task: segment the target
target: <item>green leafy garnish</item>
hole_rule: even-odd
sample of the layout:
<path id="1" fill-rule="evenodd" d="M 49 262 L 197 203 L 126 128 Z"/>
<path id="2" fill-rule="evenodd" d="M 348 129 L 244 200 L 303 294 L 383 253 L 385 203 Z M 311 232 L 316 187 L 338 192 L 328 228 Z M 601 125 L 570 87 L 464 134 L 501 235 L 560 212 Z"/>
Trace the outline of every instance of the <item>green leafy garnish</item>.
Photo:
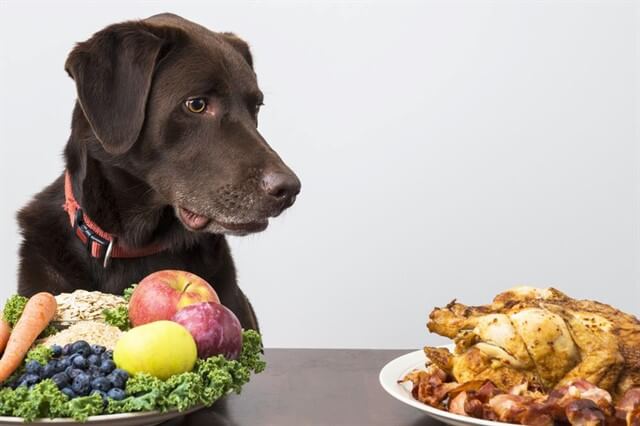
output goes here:
<path id="1" fill-rule="evenodd" d="M 8 322 L 11 327 L 13 327 L 20 317 L 28 300 L 26 297 L 18 295 L 12 295 L 6 302 L 3 311 L 3 316 L 4 320 Z"/>
<path id="2" fill-rule="evenodd" d="M 131 286 L 123 291 L 123 296 L 127 302 L 129 302 L 134 291 L 137 285 L 138 284 L 132 284 Z"/>
<path id="3" fill-rule="evenodd" d="M 34 360 L 38 361 L 42 365 L 46 364 L 51 358 L 53 353 L 49 347 L 42 345 L 38 345 L 30 349 L 25 358 L 25 363 L 30 362 L 28 361 Z"/>
<path id="4" fill-rule="evenodd" d="M 220 355 L 197 361 L 193 371 L 172 376 L 165 381 L 146 374 L 135 374 L 128 379 L 125 390 L 127 397 L 119 401 L 109 399 L 106 408 L 99 394 L 70 399 L 60 391 L 49 378 L 29 388 L 21 385 L 15 389 L 8 387 L 0 388 L 0 415 L 22 417 L 27 422 L 39 418 L 70 417 L 77 421 L 86 421 L 89 416 L 98 415 L 158 410 L 162 412 L 174 409 L 185 411 L 199 404 L 210 406 L 219 398 L 231 392 L 239 393 L 242 386 L 249 381 L 251 373 L 259 373 L 266 367 L 261 355 L 262 346 L 260 335 L 252 330 L 243 331 L 243 347 L 239 360 L 228 360 Z M 28 353 L 26 360 L 35 359 L 45 364 L 51 356 L 51 349 L 38 345 Z M 24 371 L 25 361 L 18 371 Z M 6 383 L 11 383 L 12 379 L 8 379 Z"/>
<path id="5" fill-rule="evenodd" d="M 8 298 L 3 309 L 2 315 L 5 321 L 12 327 L 15 325 L 21 316 L 24 309 L 28 301 L 28 298 L 20 295 L 13 295 Z M 42 332 L 39 336 L 39 338 L 50 336 L 58 332 L 56 328 L 49 324 Z"/>
<path id="6" fill-rule="evenodd" d="M 188 372 L 171 377 L 164 382 L 164 397 L 161 403 L 167 408 L 175 407 L 180 411 L 184 411 L 193 406 L 201 402 L 201 396 L 205 386 L 203 379 L 200 375 L 192 372 Z"/>
<path id="7" fill-rule="evenodd" d="M 26 423 L 40 418 L 70 417 L 78 421 L 85 421 L 88 416 L 99 414 L 103 409 L 103 401 L 99 394 L 76 398 L 71 400 L 58 389 L 51 379 L 46 379 L 29 388 L 23 386 L 13 389 L 6 387 L 0 390 L 0 415 L 22 417 Z"/>
<path id="8" fill-rule="evenodd" d="M 103 310 L 104 319 L 106 323 L 116 327 L 123 331 L 128 331 L 131 327 L 128 315 L 128 305 L 122 305 L 115 308 L 108 308 Z"/>
<path id="9" fill-rule="evenodd" d="M 129 320 L 128 313 L 128 305 L 126 304 L 112 308 L 104 309 L 103 313 L 106 323 L 114 326 L 118 328 L 123 331 L 127 331 L 131 328 L 131 324 Z M 124 290 L 123 295 L 126 301 L 129 302 L 130 299 L 137 284 L 133 284 L 128 288 Z"/>
<path id="10" fill-rule="evenodd" d="M 144 373 L 140 373 L 135 375 L 129 379 L 127 383 L 126 390 L 127 394 L 132 395 L 136 395 L 150 392 L 155 389 L 160 388 L 162 384 L 162 380 L 148 374 Z"/>
<path id="11" fill-rule="evenodd" d="M 101 414 L 103 411 L 103 402 L 102 397 L 98 394 L 94 394 L 87 396 L 74 398 L 68 401 L 63 409 L 66 411 L 67 417 L 72 417 L 74 420 L 83 422 L 87 420 L 87 417 Z"/>
<path id="12" fill-rule="evenodd" d="M 266 364 L 263 360 L 261 354 L 262 347 L 260 335 L 252 330 L 243 331 L 243 347 L 239 360 L 228 360 L 220 355 L 197 361 L 193 371 L 175 375 L 164 381 L 147 374 L 137 374 L 132 376 L 127 383 L 126 388 L 127 398 L 120 401 L 110 401 L 106 411 L 110 413 L 118 413 L 134 411 L 161 410 L 177 409 L 183 411 L 198 404 L 209 406 L 222 396 L 232 392 L 239 393 L 242 386 L 249 381 L 251 373 L 258 373 L 264 370 Z"/>
<path id="13" fill-rule="evenodd" d="M 159 401 L 161 397 L 161 389 L 154 389 L 149 392 L 142 394 L 139 396 L 131 396 L 119 401 L 111 399 L 108 401 L 108 405 L 106 409 L 106 413 L 111 414 L 125 413 L 130 412 L 149 411 L 157 409 Z"/>

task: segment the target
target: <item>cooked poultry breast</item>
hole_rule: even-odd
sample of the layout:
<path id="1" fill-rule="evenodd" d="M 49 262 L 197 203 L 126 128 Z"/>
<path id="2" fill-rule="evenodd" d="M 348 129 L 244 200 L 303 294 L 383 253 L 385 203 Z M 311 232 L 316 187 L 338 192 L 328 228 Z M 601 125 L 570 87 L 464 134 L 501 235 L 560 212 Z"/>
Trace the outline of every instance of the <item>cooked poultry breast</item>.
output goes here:
<path id="1" fill-rule="evenodd" d="M 443 348 L 425 347 L 425 353 L 434 363 L 461 383 L 477 380 L 489 380 L 504 390 L 525 382 L 546 390 L 568 383 L 574 379 L 583 379 L 612 393 L 615 400 L 631 388 L 640 386 L 640 322 L 636 317 L 622 312 L 608 305 L 593 301 L 573 299 L 553 288 L 544 289 L 518 287 L 497 295 L 490 305 L 470 307 L 453 301 L 444 308 L 436 308 L 430 315 L 427 326 L 430 331 L 453 339 L 457 345 L 454 354 Z"/>

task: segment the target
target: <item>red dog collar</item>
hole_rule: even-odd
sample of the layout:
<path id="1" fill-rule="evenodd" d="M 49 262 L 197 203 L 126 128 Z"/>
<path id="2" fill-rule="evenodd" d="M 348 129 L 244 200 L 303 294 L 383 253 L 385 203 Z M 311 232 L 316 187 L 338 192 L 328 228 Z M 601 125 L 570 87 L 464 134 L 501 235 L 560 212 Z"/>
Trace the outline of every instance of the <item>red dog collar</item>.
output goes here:
<path id="1" fill-rule="evenodd" d="M 71 177 L 69 172 L 65 170 L 65 202 L 63 206 L 64 210 L 68 213 L 71 224 L 77 236 L 86 246 L 92 257 L 103 260 L 103 267 L 107 267 L 111 258 L 135 258 L 149 256 L 164 251 L 167 247 L 157 244 L 139 248 L 128 247 L 122 244 L 116 242 L 116 236 L 104 231 L 85 214 L 74 196 L 73 191 Z"/>

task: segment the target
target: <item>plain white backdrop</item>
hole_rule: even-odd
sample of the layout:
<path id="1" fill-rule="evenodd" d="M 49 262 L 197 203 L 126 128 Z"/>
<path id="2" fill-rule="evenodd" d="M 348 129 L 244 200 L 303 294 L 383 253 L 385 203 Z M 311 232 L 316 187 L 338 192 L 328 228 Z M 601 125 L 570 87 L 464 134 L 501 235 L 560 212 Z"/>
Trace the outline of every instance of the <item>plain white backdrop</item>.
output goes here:
<path id="1" fill-rule="evenodd" d="M 487 303 L 495 293 L 517 284 L 552 285 L 576 297 L 600 300 L 640 315 L 640 171 L 638 99 L 640 7 L 633 1 L 606 1 L 274 2 L 124 2 L 34 2 L 0 0 L 0 226 L 1 298 L 15 292 L 18 238 L 15 211 L 63 171 L 61 153 L 68 135 L 75 88 L 62 67 L 72 45 L 111 23 L 171 11 L 216 30 L 234 31 L 250 43 L 266 104 L 259 120 L 262 133 L 301 178 L 304 187 L 296 205 L 261 235 L 231 239 L 240 284 L 255 305 L 267 347 L 336 347 L 413 348 L 442 341 L 426 334 L 425 321 L 430 310 L 455 298 L 468 303 Z"/>

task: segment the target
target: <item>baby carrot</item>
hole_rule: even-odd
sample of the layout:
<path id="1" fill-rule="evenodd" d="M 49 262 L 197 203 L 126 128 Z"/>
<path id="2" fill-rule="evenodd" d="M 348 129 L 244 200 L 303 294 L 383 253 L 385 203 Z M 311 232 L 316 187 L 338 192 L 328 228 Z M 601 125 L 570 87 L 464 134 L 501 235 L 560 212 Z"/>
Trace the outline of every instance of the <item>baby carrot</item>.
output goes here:
<path id="1" fill-rule="evenodd" d="M 46 327 L 53 318 L 57 308 L 57 304 L 55 298 L 52 294 L 46 292 L 42 292 L 34 295 L 29 299 L 19 319 L 15 325 L 9 337 L 4 353 L 0 359 L 0 382 L 4 381 L 19 367 L 30 348 L 39 335 Z"/>
<path id="2" fill-rule="evenodd" d="M 7 321 L 1 318 L 0 319 L 0 352 L 1 354 L 4 349 L 9 339 L 11 331 L 11 327 Z"/>

